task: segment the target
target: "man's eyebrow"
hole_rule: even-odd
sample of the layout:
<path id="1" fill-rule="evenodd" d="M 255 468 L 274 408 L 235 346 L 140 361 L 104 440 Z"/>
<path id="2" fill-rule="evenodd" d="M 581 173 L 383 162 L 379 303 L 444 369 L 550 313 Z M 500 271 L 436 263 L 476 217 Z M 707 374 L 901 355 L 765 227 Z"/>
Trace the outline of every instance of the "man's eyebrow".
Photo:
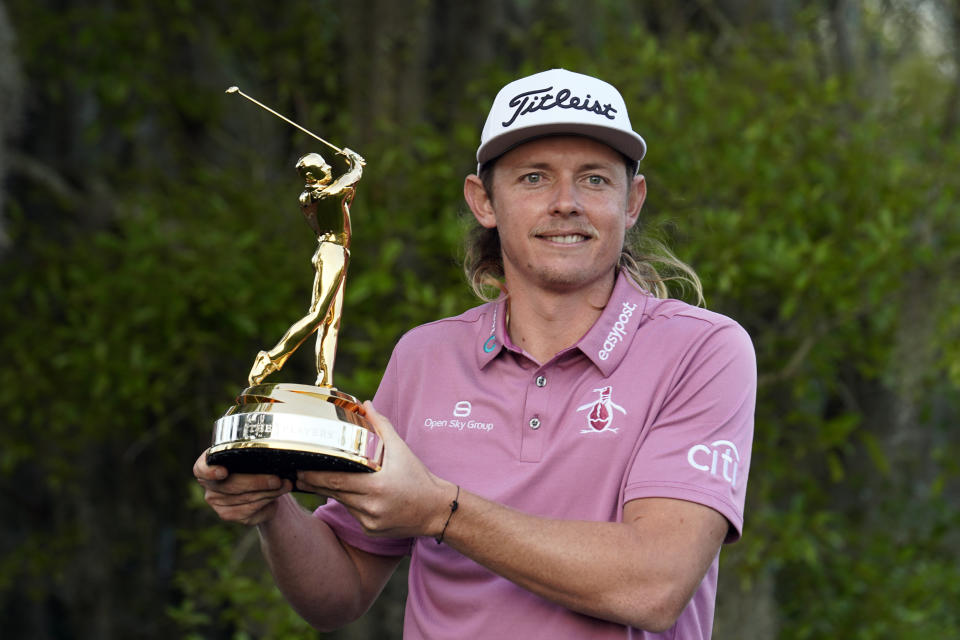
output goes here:
<path id="1" fill-rule="evenodd" d="M 615 170 L 618 164 L 614 162 L 591 162 L 578 166 L 576 171 L 587 171 L 604 169 L 611 170 Z M 554 167 L 550 162 L 538 162 L 534 161 L 517 165 L 516 170 L 541 169 L 550 169 Z"/>
<path id="2" fill-rule="evenodd" d="M 520 170 L 533 169 L 548 169 L 552 167 L 551 163 L 545 162 L 530 162 L 517 165 L 516 168 Z"/>
<path id="3" fill-rule="evenodd" d="M 611 170 L 615 170 L 618 164 L 614 162 L 595 162 L 593 163 L 587 163 L 579 167 L 580 172 L 581 171 L 598 170 L 602 169 Z"/>

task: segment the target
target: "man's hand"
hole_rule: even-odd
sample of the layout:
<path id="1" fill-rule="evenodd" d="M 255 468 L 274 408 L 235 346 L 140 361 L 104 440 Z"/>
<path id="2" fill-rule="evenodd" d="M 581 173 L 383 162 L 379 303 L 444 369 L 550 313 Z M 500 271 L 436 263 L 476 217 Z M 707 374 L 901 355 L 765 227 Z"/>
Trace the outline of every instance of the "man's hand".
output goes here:
<path id="1" fill-rule="evenodd" d="M 354 151 L 348 148 L 344 147 L 338 154 L 348 159 L 351 165 L 356 165 L 365 166 L 365 162 L 364 158 Z"/>
<path id="2" fill-rule="evenodd" d="M 224 521 L 241 523 L 247 525 L 258 525 L 272 518 L 277 510 L 277 498 L 293 490 L 293 486 L 291 482 L 272 475 L 242 474 L 229 474 L 226 468 L 219 466 L 207 466 L 205 452 L 199 456 L 193 468 L 195 478 L 205 489 L 205 500 Z"/>
<path id="3" fill-rule="evenodd" d="M 344 505 L 369 535 L 391 537 L 438 536 L 449 513 L 449 506 L 456 494 L 456 486 L 434 476 L 412 452 L 387 419 L 376 411 L 368 400 L 364 405 L 365 415 L 371 422 L 384 444 L 383 464 L 379 471 L 371 474 L 339 472 L 299 472 L 297 482 L 298 489 L 333 498 Z"/>

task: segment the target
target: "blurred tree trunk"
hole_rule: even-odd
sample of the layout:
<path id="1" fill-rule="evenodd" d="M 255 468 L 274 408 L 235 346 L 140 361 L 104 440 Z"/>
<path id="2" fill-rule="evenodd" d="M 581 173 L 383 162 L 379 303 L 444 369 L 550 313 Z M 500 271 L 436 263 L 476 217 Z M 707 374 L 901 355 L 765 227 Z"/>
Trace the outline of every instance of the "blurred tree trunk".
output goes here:
<path id="1" fill-rule="evenodd" d="M 951 53 L 955 79 L 946 100 L 943 127 L 943 137 L 949 140 L 955 133 L 960 123 L 960 0 L 945 0 L 944 10 L 947 15 L 950 28 L 948 32 L 951 39 L 948 45 L 948 49 Z"/>
<path id="2" fill-rule="evenodd" d="M 4 205 L 5 201 L 4 182 L 10 163 L 10 144 L 19 127 L 19 118 L 21 105 L 22 81 L 18 57 L 15 52 L 15 35 L 13 27 L 10 23 L 4 3 L 0 0 L 0 254 L 5 249 L 8 243 Z"/>
<path id="3" fill-rule="evenodd" d="M 344 108 L 350 123 L 356 128 L 358 148 L 384 135 L 393 136 L 401 149 L 413 148 L 412 127 L 427 125 L 444 130 L 461 121 L 462 93 L 480 69 L 506 52 L 498 44 L 506 42 L 519 25 L 512 23 L 518 15 L 511 15 L 512 3 L 502 0 L 483 3 L 409 2 L 392 2 L 388 0 L 364 0 L 341 6 L 343 30 L 339 37 L 343 53 L 343 85 L 346 91 Z"/>
<path id="4" fill-rule="evenodd" d="M 856 10 L 849 6 L 848 0 L 827 0 L 827 13 L 834 39 L 834 55 L 838 69 L 842 75 L 849 76 L 854 69 L 855 63 L 853 49 L 853 27 L 852 20 Z"/>

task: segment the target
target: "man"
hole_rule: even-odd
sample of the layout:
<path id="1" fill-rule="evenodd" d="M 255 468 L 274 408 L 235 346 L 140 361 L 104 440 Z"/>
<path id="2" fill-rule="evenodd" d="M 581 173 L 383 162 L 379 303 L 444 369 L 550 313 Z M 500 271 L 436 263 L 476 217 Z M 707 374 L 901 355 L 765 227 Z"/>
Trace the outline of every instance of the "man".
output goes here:
<path id="1" fill-rule="evenodd" d="M 651 295 L 664 286 L 653 270 L 625 249 L 625 234 L 636 223 L 645 195 L 645 179 L 636 172 L 646 144 L 632 129 L 618 90 L 595 78 L 553 69 L 508 84 L 495 99 L 478 150 L 479 174 L 465 179 L 465 198 L 481 228 L 468 261 L 472 283 L 500 282 L 502 296 L 464 314 L 414 329 L 397 344 L 374 402 L 363 405 L 385 442 L 383 468 L 374 474 L 299 473 L 297 487 L 334 498 L 311 515 L 287 495 L 292 483 L 267 476 L 232 476 L 199 460 L 194 469 L 211 505 L 223 519 L 258 525 L 264 552 L 280 588 L 300 614 L 320 629 L 340 626 L 365 612 L 404 554 L 412 554 L 404 631 L 407 638 L 708 638 L 711 633 L 720 545 L 739 538 L 751 445 L 756 371 L 750 339 L 736 323 L 715 313 Z"/>

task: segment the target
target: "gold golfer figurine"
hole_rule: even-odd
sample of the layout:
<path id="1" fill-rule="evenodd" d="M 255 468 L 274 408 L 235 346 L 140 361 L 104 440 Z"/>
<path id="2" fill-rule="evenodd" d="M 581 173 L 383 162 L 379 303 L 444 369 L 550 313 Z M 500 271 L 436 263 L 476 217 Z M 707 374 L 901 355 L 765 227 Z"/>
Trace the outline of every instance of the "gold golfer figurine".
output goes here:
<path id="1" fill-rule="evenodd" d="M 332 148 L 346 162 L 346 169 L 336 178 L 333 169 L 320 154 L 310 153 L 301 157 L 296 167 L 305 184 L 299 198 L 301 211 L 317 236 L 318 246 L 312 258 L 315 273 L 310 306 L 306 314 L 291 326 L 272 349 L 259 352 L 248 376 L 249 385 L 214 426 L 212 444 L 207 453 L 207 464 L 225 466 L 233 473 L 269 473 L 293 479 L 300 470 L 376 471 L 380 468 L 383 446 L 356 397 L 333 388 L 333 367 L 342 312 L 344 284 L 350 253 L 351 231 L 350 207 L 366 161 L 348 148 L 340 149 L 243 93 L 234 86 L 226 91 L 239 94 Z M 293 352 L 317 331 L 316 357 L 317 377 L 315 386 L 291 383 L 265 383 L 264 379 L 281 368 Z"/>
<path id="2" fill-rule="evenodd" d="M 319 245 L 312 258 L 315 274 L 310 307 L 306 315 L 291 326 L 277 344 L 270 351 L 260 351 L 250 372 L 248 380 L 250 386 L 258 385 L 270 374 L 280 369 L 292 353 L 314 332 L 318 331 L 316 347 L 317 386 L 333 387 L 332 375 L 341 316 L 345 276 L 348 263 L 351 231 L 350 206 L 355 193 L 355 186 L 361 177 L 365 160 L 350 149 L 345 148 L 337 154 L 345 157 L 349 169 L 334 181 L 332 169 L 319 153 L 310 153 L 299 159 L 296 168 L 305 182 L 304 189 L 299 198 L 300 208 L 308 223 L 317 235 Z"/>

